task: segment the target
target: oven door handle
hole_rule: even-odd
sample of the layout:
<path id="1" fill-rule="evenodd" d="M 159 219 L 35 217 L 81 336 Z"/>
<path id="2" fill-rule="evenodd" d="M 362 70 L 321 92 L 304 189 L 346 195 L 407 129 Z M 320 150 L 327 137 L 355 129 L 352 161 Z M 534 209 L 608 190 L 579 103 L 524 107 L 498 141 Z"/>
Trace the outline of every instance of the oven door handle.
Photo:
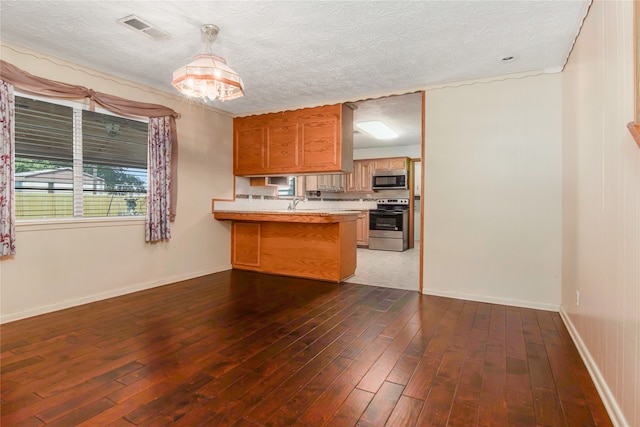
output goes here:
<path id="1" fill-rule="evenodd" d="M 384 211 L 377 210 L 373 211 L 370 211 L 370 215 L 381 216 L 394 216 L 403 215 L 405 211 Z"/>

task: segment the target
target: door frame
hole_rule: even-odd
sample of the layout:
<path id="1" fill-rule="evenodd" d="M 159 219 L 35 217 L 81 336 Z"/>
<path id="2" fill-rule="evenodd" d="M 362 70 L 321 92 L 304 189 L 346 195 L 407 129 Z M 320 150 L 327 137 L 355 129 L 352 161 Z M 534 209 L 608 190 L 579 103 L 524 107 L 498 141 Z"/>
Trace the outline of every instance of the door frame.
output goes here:
<path id="1" fill-rule="evenodd" d="M 422 181 L 420 187 L 420 221 L 419 244 L 419 292 L 423 294 L 424 248 L 424 228 L 425 202 L 424 198 L 425 178 L 425 103 L 426 93 L 423 89 L 421 92 L 422 96 L 421 107 L 422 111 L 421 118 L 421 136 L 420 167 L 421 172 L 420 176 Z M 412 165 L 413 170 L 415 167 L 415 161 Z"/>

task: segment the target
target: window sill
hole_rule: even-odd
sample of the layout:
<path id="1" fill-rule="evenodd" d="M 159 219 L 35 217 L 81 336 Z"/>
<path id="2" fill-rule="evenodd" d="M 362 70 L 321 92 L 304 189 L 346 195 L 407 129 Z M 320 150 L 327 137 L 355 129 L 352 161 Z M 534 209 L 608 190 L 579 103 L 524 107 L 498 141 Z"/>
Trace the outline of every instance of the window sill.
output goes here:
<path id="1" fill-rule="evenodd" d="M 16 231 L 34 231 L 51 230 L 70 229 L 89 228 L 144 225 L 145 221 L 145 216 L 135 216 L 131 217 L 95 218 L 65 218 L 49 219 L 27 220 L 16 220 Z"/>
<path id="2" fill-rule="evenodd" d="M 640 125 L 636 125 L 634 122 L 630 122 L 627 126 L 638 147 L 640 147 Z"/>

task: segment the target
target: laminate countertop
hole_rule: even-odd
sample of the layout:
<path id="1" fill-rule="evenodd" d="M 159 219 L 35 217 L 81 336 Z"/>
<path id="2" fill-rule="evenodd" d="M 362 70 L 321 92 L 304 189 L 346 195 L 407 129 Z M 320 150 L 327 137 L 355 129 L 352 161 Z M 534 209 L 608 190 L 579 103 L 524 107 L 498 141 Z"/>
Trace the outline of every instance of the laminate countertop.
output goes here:
<path id="1" fill-rule="evenodd" d="M 213 211 L 214 218 L 218 220 L 248 221 L 257 222 L 278 222 L 301 223 L 332 223 L 350 221 L 356 221 L 360 212 L 355 210 L 344 211 L 342 210 L 307 210 L 302 209 L 293 211 L 286 210 L 266 211 Z"/>

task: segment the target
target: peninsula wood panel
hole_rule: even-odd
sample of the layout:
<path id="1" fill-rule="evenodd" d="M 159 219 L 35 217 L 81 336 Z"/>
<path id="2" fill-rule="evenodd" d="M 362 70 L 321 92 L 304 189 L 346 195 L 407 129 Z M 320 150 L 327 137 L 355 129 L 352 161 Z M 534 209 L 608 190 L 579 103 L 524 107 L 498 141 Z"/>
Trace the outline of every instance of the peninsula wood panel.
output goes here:
<path id="1" fill-rule="evenodd" d="M 356 263 L 356 221 L 343 221 L 338 223 L 326 224 L 302 224 L 284 224 L 268 223 L 262 236 L 264 263 L 264 271 L 303 277 L 310 277 L 335 281 L 339 281 L 351 276 L 355 273 Z M 283 241 L 281 236 L 290 236 L 291 240 L 287 243 Z"/>
<path id="2" fill-rule="evenodd" d="M 355 221 L 346 221 L 339 223 L 339 228 L 340 238 L 339 242 L 340 246 L 340 254 L 339 258 L 341 279 L 345 279 L 350 277 L 355 274 L 357 263 L 357 244 L 351 244 L 356 239 L 357 233 L 357 220 Z"/>
<path id="3" fill-rule="evenodd" d="M 261 236 L 263 263 L 260 269 L 264 272 L 276 273 L 302 277 L 312 277 L 329 280 L 340 280 L 337 275 L 340 271 L 340 232 L 339 228 L 341 223 L 325 224 L 315 224 L 293 223 L 289 224 L 273 223 L 264 223 Z"/>
<path id="4" fill-rule="evenodd" d="M 357 255 L 356 232 L 357 217 L 355 215 L 347 220 L 329 223 L 279 222 L 253 222 L 233 221 L 232 266 L 237 269 L 339 282 L 351 276 L 355 273 Z"/>
<path id="5" fill-rule="evenodd" d="M 260 241 L 261 223 L 238 222 L 233 225 L 232 242 L 233 253 L 232 264 L 237 265 L 244 265 L 257 267 L 260 266 Z"/>

